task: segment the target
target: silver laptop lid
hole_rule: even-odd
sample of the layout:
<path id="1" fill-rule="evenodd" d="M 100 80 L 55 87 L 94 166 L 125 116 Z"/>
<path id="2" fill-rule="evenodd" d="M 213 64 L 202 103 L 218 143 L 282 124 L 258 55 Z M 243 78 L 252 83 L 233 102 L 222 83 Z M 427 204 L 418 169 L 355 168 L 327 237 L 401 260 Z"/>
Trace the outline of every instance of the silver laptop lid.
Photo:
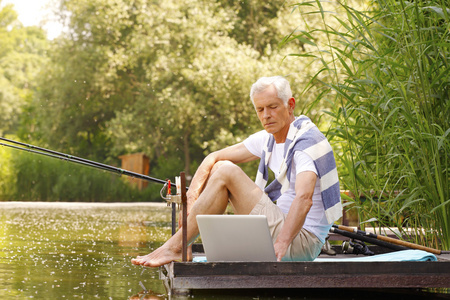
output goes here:
<path id="1" fill-rule="evenodd" d="M 270 234 L 267 221 L 266 216 L 262 215 L 198 215 L 197 220 L 206 256 L 208 262 L 227 261 L 276 261 L 272 238 Z"/>

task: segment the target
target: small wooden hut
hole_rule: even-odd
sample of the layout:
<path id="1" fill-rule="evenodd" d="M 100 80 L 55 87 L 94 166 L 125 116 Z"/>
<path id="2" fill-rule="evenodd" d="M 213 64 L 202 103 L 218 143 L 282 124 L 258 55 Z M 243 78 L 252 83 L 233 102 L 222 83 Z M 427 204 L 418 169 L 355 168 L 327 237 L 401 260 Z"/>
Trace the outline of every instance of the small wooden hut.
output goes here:
<path id="1" fill-rule="evenodd" d="M 149 175 L 150 163 L 149 158 L 143 153 L 133 153 L 135 154 L 130 154 L 119 156 L 121 160 L 121 168 L 132 172 L 139 173 L 145 175 Z M 148 181 L 131 177 L 127 177 L 131 185 L 136 186 L 140 190 L 144 189 L 148 185 Z"/>

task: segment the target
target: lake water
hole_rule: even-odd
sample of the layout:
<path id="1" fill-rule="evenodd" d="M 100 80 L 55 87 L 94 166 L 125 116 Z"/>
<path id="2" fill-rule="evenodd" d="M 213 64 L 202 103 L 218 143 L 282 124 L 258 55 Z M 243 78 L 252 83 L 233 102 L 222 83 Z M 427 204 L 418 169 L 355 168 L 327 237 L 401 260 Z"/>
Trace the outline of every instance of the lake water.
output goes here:
<path id="1" fill-rule="evenodd" d="M 141 298 L 143 289 L 150 291 L 145 297 L 154 299 L 165 298 L 164 287 L 158 277 L 157 270 L 135 266 L 130 263 L 131 258 L 144 254 L 158 247 L 171 236 L 171 209 L 165 205 L 153 204 L 107 204 L 73 203 L 22 203 L 0 202 L 0 299 L 118 299 Z"/>

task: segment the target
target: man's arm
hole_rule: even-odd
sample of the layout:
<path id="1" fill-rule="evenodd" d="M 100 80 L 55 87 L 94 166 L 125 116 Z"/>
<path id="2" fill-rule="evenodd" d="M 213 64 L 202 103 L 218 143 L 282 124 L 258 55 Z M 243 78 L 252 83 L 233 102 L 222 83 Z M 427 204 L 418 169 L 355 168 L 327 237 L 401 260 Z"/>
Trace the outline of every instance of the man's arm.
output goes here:
<path id="1" fill-rule="evenodd" d="M 278 236 L 274 245 L 278 262 L 283 258 L 286 253 L 288 247 L 292 241 L 299 232 L 303 226 L 307 215 L 313 203 L 312 198 L 317 178 L 317 175 L 311 171 L 300 172 L 296 177 L 295 188 L 296 196 L 293 201 L 283 226 Z"/>
<path id="2" fill-rule="evenodd" d="M 188 211 L 192 204 L 196 201 L 203 189 L 206 182 L 210 175 L 212 169 L 216 162 L 226 160 L 230 161 L 236 164 L 241 163 L 248 162 L 253 160 L 260 159 L 254 155 L 247 149 L 243 143 L 239 143 L 212 153 L 207 156 L 202 162 L 195 173 L 188 190 L 187 194 L 188 206 Z"/>

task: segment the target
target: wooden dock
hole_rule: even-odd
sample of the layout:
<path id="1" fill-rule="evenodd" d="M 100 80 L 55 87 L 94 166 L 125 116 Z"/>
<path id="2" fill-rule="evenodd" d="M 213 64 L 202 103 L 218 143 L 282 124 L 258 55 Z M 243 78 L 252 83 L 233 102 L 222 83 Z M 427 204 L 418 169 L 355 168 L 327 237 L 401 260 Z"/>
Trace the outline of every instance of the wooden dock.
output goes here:
<path id="1" fill-rule="evenodd" d="M 250 292 L 266 293 L 268 291 L 277 295 L 282 294 L 305 295 L 305 291 L 317 298 L 317 293 L 325 291 L 334 294 L 327 294 L 324 298 L 343 299 L 353 298 L 378 299 L 400 293 L 406 296 L 408 300 L 417 299 L 417 295 L 429 298 L 450 299 L 450 254 L 444 254 L 438 255 L 438 261 L 414 261 L 400 262 L 396 261 L 384 262 L 338 261 L 290 262 L 186 262 L 186 232 L 183 232 L 183 262 L 173 262 L 159 268 L 159 277 L 163 280 L 169 299 L 175 295 L 190 296 L 200 292 L 227 294 L 234 291 L 241 295 Z M 193 256 L 204 256 L 203 245 L 193 244 Z M 338 258 L 348 258 L 357 256 L 352 254 L 342 254 L 340 246 L 333 246 Z M 376 254 L 386 253 L 386 248 L 374 245 L 368 247 Z M 329 240 L 347 240 L 347 238 L 330 233 Z M 172 233 L 176 228 L 175 215 L 172 213 Z M 183 213 L 183 228 L 186 228 L 186 214 Z M 362 295 L 354 295 L 354 291 L 364 291 Z M 327 254 L 322 254 L 318 257 L 330 258 Z M 183 209 L 185 213 L 186 207 L 184 200 Z M 340 298 L 334 296 L 341 293 Z M 172 205 L 173 213 L 176 208 Z"/>
<path id="2" fill-rule="evenodd" d="M 221 262 L 212 263 L 174 262 L 160 268 L 160 277 L 163 281 L 169 295 L 189 295 L 201 291 L 240 290 L 278 290 L 282 292 L 301 289 L 309 290 L 330 289 L 368 289 L 381 292 L 388 290 L 395 290 L 440 289 L 446 293 L 450 293 L 450 254 L 438 256 L 439 261 L 435 262 L 308 262 Z"/>

